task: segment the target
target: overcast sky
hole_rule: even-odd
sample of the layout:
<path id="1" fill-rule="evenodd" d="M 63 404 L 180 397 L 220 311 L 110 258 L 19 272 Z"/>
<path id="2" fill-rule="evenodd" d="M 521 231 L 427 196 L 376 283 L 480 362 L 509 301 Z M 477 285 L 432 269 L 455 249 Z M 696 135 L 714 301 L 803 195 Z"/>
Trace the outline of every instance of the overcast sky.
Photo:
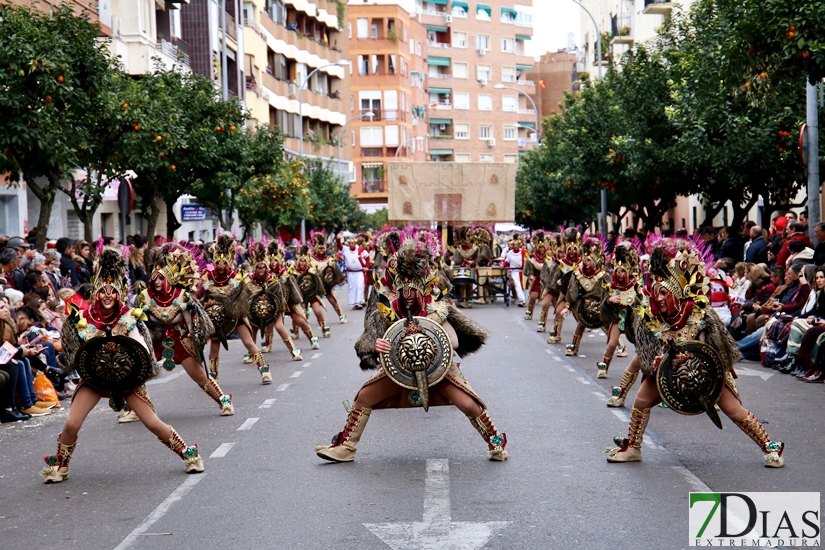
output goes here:
<path id="1" fill-rule="evenodd" d="M 567 48 L 568 33 L 573 32 L 575 45 L 579 45 L 580 14 L 581 8 L 570 0 L 533 0 L 533 37 L 527 49 L 527 54 L 534 57 L 541 55 L 548 51 L 554 52 L 561 48 Z"/>

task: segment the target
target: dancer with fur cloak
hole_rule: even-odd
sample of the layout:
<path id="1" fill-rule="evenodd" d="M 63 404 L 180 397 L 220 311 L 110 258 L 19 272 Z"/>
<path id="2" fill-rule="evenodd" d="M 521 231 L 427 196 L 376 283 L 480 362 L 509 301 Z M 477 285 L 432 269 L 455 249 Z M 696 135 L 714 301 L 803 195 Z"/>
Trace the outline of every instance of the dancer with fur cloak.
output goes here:
<path id="1" fill-rule="evenodd" d="M 375 299 L 370 302 L 366 311 L 365 328 L 355 347 L 362 369 L 379 370 L 359 390 L 352 405 L 347 407 L 348 416 L 343 430 L 334 437 L 330 445 L 316 447 L 316 454 L 321 458 L 335 462 L 351 462 L 354 458 L 357 444 L 373 410 L 384 408 L 401 408 L 421 406 L 427 409 L 429 405 L 455 405 L 466 415 L 488 445 L 490 460 L 505 461 L 508 456 L 506 435 L 498 431 L 490 419 L 484 403 L 473 390 L 452 358 L 441 380 L 428 387 L 427 375 L 413 390 L 403 387 L 390 378 L 382 364 L 393 349 L 391 343 L 384 338 L 391 326 L 396 326 L 399 320 L 406 325 L 406 338 L 418 337 L 414 319 L 424 317 L 441 326 L 448 336 L 449 355 L 456 354 L 462 357 L 478 350 L 490 336 L 487 331 L 443 299 L 447 291 L 435 273 L 433 253 L 427 245 L 416 239 L 405 239 L 402 244 L 397 236 L 388 235 L 386 244 L 378 246 L 379 250 L 397 251 L 387 258 L 387 271 L 383 278 L 375 283 Z"/>

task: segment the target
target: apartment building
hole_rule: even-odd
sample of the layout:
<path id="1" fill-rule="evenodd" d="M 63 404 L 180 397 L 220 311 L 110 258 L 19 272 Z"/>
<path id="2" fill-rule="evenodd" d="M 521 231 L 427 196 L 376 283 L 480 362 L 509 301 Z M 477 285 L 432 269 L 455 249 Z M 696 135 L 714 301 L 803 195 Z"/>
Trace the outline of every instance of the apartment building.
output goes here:
<path id="1" fill-rule="evenodd" d="M 441 0 L 424 1 L 416 0 L 416 16 L 427 29 L 428 62 L 427 85 L 429 100 L 430 134 L 438 136 L 437 146 L 430 140 L 430 160 L 437 162 L 516 162 L 520 153 L 534 147 L 538 115 L 528 97 L 535 92 L 535 83 L 525 76 L 533 67 L 533 60 L 525 55 L 525 42 L 532 38 L 532 1 L 488 0 L 483 3 Z"/>
<path id="2" fill-rule="evenodd" d="M 428 120 L 428 107 L 429 95 L 426 88 L 428 65 L 427 28 L 396 3 L 373 4 L 349 3 L 348 8 L 347 32 L 350 41 L 349 52 L 352 61 L 348 119 L 352 127 L 347 136 L 352 149 L 355 178 L 351 185 L 351 193 L 366 210 L 385 208 L 388 203 L 386 165 L 397 158 L 415 161 L 427 161 L 427 142 L 434 144 L 438 137 L 430 136 L 430 122 L 435 126 L 434 131 L 443 133 L 450 121 Z"/>
<path id="3" fill-rule="evenodd" d="M 526 78 L 536 83 L 536 93 L 532 96 L 537 107 L 540 120 L 552 113 L 560 112 L 559 104 L 563 104 L 565 92 L 571 93 L 579 90 L 579 80 L 577 68 L 578 54 L 563 50 L 556 52 L 547 52 L 536 61 L 533 70 L 526 72 Z"/>

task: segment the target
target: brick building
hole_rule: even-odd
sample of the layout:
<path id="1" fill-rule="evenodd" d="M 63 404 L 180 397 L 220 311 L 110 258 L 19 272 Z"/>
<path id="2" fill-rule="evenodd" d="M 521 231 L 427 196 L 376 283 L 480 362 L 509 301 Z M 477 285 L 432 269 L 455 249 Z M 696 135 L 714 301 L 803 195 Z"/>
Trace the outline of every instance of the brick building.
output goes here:
<path id="1" fill-rule="evenodd" d="M 554 112 L 560 112 L 559 104 L 564 101 L 564 92 L 578 91 L 577 54 L 564 51 L 557 52 L 547 52 L 535 64 L 533 70 L 527 72 L 526 78 L 536 83 L 536 91 L 532 96 L 536 104 L 541 119 Z M 543 89 L 541 83 L 545 84 Z"/>

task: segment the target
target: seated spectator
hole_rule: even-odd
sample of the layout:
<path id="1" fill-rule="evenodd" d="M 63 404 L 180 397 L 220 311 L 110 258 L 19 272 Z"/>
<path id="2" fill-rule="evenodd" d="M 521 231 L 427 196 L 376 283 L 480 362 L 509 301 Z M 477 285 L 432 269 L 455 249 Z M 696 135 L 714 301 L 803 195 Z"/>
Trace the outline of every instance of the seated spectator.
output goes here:
<path id="1" fill-rule="evenodd" d="M 788 249 L 789 253 L 788 258 L 785 263 L 786 267 L 791 265 L 796 262 L 799 262 L 805 264 L 812 264 L 814 252 L 811 248 L 805 246 L 803 242 L 799 240 L 794 240 L 788 242 Z"/>
<path id="2" fill-rule="evenodd" d="M 769 300 L 762 304 L 755 302 L 751 308 L 755 311 L 749 315 L 746 320 L 749 334 L 764 326 L 770 316 L 779 312 L 793 315 L 803 308 L 811 287 L 799 285 L 799 275 L 804 267 L 800 264 L 795 264 L 785 271 L 785 284 L 777 288 Z"/>
<path id="3" fill-rule="evenodd" d="M 751 265 L 745 262 L 738 262 L 735 266 L 732 276 L 734 284 L 730 290 L 730 296 L 733 301 L 743 303 L 747 300 L 752 283 L 749 274 Z"/>
<path id="4" fill-rule="evenodd" d="M 710 278 L 710 297 L 711 306 L 716 312 L 726 327 L 730 324 L 732 315 L 729 306 L 729 285 L 724 272 L 717 270 L 711 270 L 708 274 Z"/>
<path id="5" fill-rule="evenodd" d="M 814 287 L 799 317 L 791 323 L 785 355 L 776 359 L 780 366 L 779 371 L 784 373 L 813 375 L 805 372 L 811 370 L 811 353 L 819 335 L 825 333 L 825 267 L 811 268 L 815 273 Z M 807 266 L 803 273 L 808 271 Z"/>
<path id="6" fill-rule="evenodd" d="M 42 339 L 47 336 L 48 329 L 45 325 L 45 321 L 34 307 L 25 305 L 16 310 L 17 331 L 21 342 L 27 343 L 37 337 L 42 338 L 38 345 L 42 348 L 42 352 L 27 359 L 32 368 L 46 375 L 52 381 L 57 392 L 63 392 L 67 374 L 57 366 L 55 344 Z"/>
<path id="7" fill-rule="evenodd" d="M 77 271 L 77 264 L 72 258 L 73 251 L 72 240 L 66 237 L 57 240 L 56 248 L 57 252 L 61 255 L 60 260 L 60 269 L 61 277 L 68 280 L 69 284 L 73 287 L 80 283 Z"/>
<path id="8" fill-rule="evenodd" d="M 749 245 L 746 250 L 745 256 L 745 260 L 750 263 L 768 263 L 768 243 L 763 235 L 763 230 L 761 226 L 756 225 L 750 228 L 750 236 L 751 240 Z"/>
<path id="9" fill-rule="evenodd" d="M 25 280 L 25 272 L 19 266 L 20 257 L 18 252 L 13 248 L 7 248 L 0 251 L 0 263 L 6 283 L 5 284 L 24 293 L 28 291 L 27 284 Z"/>
<path id="10" fill-rule="evenodd" d="M 805 225 L 797 221 L 789 222 L 789 234 L 787 238 L 779 251 L 776 255 L 776 265 L 785 266 L 790 253 L 789 248 L 790 243 L 794 241 L 801 241 L 805 247 L 813 249 L 813 245 L 807 235 L 804 235 Z"/>

